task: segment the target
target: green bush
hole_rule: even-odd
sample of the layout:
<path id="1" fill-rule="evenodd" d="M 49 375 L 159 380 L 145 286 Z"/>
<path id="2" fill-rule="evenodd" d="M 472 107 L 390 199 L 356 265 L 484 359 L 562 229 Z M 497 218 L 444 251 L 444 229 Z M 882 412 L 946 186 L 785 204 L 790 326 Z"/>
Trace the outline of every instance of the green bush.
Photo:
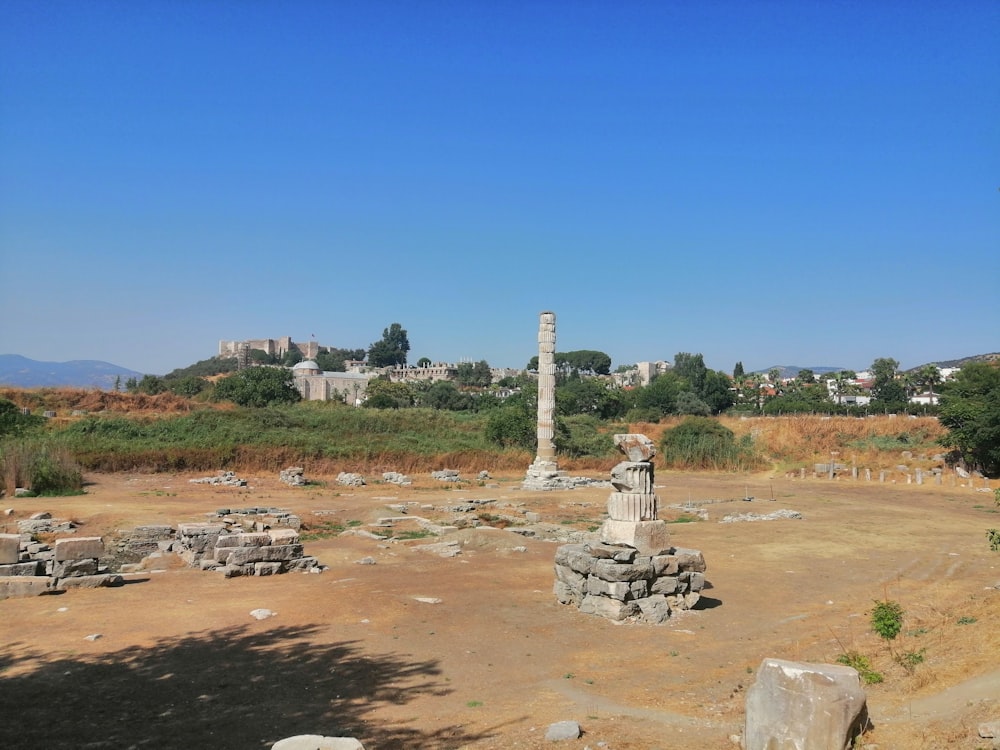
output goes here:
<path id="1" fill-rule="evenodd" d="M 83 482 L 82 474 L 70 451 L 41 441 L 19 442 L 11 441 L 0 447 L 0 472 L 6 490 L 11 496 L 17 487 L 27 488 L 35 495 L 57 495 L 78 494 L 82 492 Z"/>
<path id="2" fill-rule="evenodd" d="M 837 663 L 854 668 L 859 674 L 862 680 L 867 684 L 877 684 L 883 682 L 883 674 L 873 670 L 868 659 L 857 651 L 850 651 L 839 655 L 836 659 Z"/>
<path id="3" fill-rule="evenodd" d="M 904 612 L 901 605 L 897 602 L 887 600 L 880 602 L 876 601 L 870 615 L 872 630 L 886 641 L 894 640 L 901 630 Z"/>
<path id="4" fill-rule="evenodd" d="M 682 469 L 703 469 L 733 471 L 747 471 L 760 467 L 763 462 L 756 450 L 749 435 L 737 440 L 733 432 L 714 419 L 707 417 L 689 417 L 676 427 L 664 432 L 661 442 L 661 450 L 664 462 L 667 467 Z"/>

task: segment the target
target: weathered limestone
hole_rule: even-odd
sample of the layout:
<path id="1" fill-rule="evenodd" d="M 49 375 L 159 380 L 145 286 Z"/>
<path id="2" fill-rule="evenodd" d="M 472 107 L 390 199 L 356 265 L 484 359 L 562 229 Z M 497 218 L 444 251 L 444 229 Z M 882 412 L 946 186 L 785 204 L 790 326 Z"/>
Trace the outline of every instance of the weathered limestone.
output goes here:
<path id="1" fill-rule="evenodd" d="M 539 350 L 538 361 L 537 442 L 536 457 L 527 471 L 522 485 L 523 489 L 542 490 L 554 489 L 560 486 L 559 479 L 566 476 L 565 472 L 559 470 L 556 459 L 554 438 L 555 390 L 555 375 L 556 317 L 554 312 L 547 311 L 540 313 L 538 339 Z"/>
<path id="2" fill-rule="evenodd" d="M 664 522 L 657 519 L 658 499 L 654 490 L 654 472 L 652 460 L 656 453 L 655 444 L 643 434 L 619 434 L 614 436 L 615 443 L 629 460 L 620 463 L 613 468 L 611 474 L 613 486 L 617 491 L 610 494 L 608 502 L 608 519 L 601 528 L 601 541 L 610 544 L 624 544 L 635 548 L 643 554 L 656 555 L 664 551 L 669 545 L 669 536 Z"/>
<path id="3" fill-rule="evenodd" d="M 279 481 L 292 486 L 304 486 L 308 483 L 304 476 L 304 469 L 301 467 L 289 467 L 279 472 Z"/>
<path id="4" fill-rule="evenodd" d="M 706 568 L 701 551 L 671 547 L 665 522 L 657 519 L 658 499 L 654 491 L 652 459 L 656 452 L 654 444 L 644 434 L 615 435 L 615 442 L 629 460 L 612 468 L 612 485 L 617 491 L 611 493 L 608 502 L 608 518 L 601 527 L 599 544 L 570 544 L 559 547 L 556 552 L 554 594 L 561 603 L 574 605 L 587 614 L 596 614 L 615 621 L 631 619 L 652 623 L 662 623 L 668 619 L 672 610 L 690 609 L 698 602 L 706 582 L 703 574 Z"/>
<path id="5" fill-rule="evenodd" d="M 19 562 L 20 534 L 0 534 L 0 565 L 7 565 Z"/>
<path id="6" fill-rule="evenodd" d="M 226 578 L 246 576 L 267 576 L 293 571 L 319 571 L 323 568 L 314 557 L 304 555 L 304 550 L 299 538 L 300 517 L 276 508 L 254 508 L 235 510 L 225 508 L 216 512 L 221 521 L 212 523 L 179 523 L 176 551 L 188 565 L 202 569 L 220 571 Z"/>
<path id="7" fill-rule="evenodd" d="M 55 543 L 55 558 L 57 562 L 77 560 L 88 558 L 98 558 L 105 554 L 105 550 L 102 538 L 98 537 L 86 537 L 84 538 L 76 538 L 58 539 Z"/>
<path id="8" fill-rule="evenodd" d="M 327 737 L 319 735 L 299 735 L 280 740 L 271 746 L 271 750 L 364 750 L 363 746 L 356 738 L 342 737 Z"/>
<path id="9" fill-rule="evenodd" d="M 747 692 L 743 750 L 798 750 L 803 747 L 812 750 L 847 750 L 868 723 L 865 695 L 855 669 L 839 665 L 806 663 L 767 658 L 763 661 L 757 672 L 757 679 Z"/>
<path id="10" fill-rule="evenodd" d="M 16 562 L 0 565 L 0 598 L 32 596 L 74 588 L 89 588 L 118 585 L 124 581 L 120 575 L 111 573 L 100 561 L 107 553 L 102 537 L 56 539 L 52 548 L 47 544 L 36 541 L 29 535 L 0 535 L 0 554 L 4 555 L 1 559 L 9 559 L 13 547 Z M 43 521 L 48 519 L 38 518 L 34 521 Z"/>

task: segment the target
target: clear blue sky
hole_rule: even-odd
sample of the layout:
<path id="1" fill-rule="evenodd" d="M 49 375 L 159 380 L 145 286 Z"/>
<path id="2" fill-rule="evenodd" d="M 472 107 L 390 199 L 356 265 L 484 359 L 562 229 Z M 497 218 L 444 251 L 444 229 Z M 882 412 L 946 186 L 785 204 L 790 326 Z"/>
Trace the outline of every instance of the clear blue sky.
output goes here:
<path id="1" fill-rule="evenodd" d="M 779 365 L 865 367 L 877 357 L 895 357 L 906 367 L 1000 349 L 1000 2 L 954 2 L 745 2 L 469 2 L 222 2 L 60 2 L 5 0 L 0 14 L 0 351 L 42 360 L 99 359 L 157 375 L 215 354 L 218 340 L 284 336 L 340 347 L 368 347 L 392 321 L 409 330 L 411 361 L 471 359 L 520 368 L 535 353 L 538 312 L 556 311 L 558 350 L 598 349 L 620 364 L 701 352 L 712 369 Z"/>

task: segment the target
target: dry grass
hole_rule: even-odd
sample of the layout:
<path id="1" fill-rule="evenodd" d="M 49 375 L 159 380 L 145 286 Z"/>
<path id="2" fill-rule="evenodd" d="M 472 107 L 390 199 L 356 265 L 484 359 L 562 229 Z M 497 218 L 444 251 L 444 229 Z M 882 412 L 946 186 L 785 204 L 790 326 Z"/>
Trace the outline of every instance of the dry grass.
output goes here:
<path id="1" fill-rule="evenodd" d="M 190 412 L 194 408 L 204 408 L 204 405 L 168 392 L 152 396 L 144 394 L 107 391 L 98 389 L 52 388 L 24 389 L 7 387 L 0 389 L 0 397 L 11 401 L 21 408 L 28 408 L 35 412 L 47 410 L 56 411 L 61 418 L 73 411 L 126 413 L 133 414 L 151 413 L 164 414 L 178 414 Z"/>
<path id="2" fill-rule="evenodd" d="M 933 461 L 932 456 L 946 452 L 935 440 L 947 433 L 936 417 L 908 417 L 878 416 L 866 418 L 794 415 L 790 416 L 745 418 L 722 417 L 718 420 L 738 437 L 751 434 L 757 447 L 767 455 L 776 470 L 791 470 L 830 460 L 831 455 L 836 452 L 836 460 L 841 463 L 874 469 L 890 468 L 900 463 L 903 451 L 912 452 L 911 467 L 928 469 L 941 463 Z M 682 417 L 673 417 L 656 424 L 643 423 L 630 426 L 633 431 L 644 433 L 658 442 L 664 431 L 680 424 Z"/>

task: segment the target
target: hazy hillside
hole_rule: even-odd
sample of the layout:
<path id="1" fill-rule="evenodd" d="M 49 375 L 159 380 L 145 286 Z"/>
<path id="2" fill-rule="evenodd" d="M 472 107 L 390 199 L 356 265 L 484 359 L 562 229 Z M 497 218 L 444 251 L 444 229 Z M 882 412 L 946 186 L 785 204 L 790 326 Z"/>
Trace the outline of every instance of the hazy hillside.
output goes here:
<path id="1" fill-rule="evenodd" d="M 995 362 L 1000 361 L 1000 353 L 990 353 L 986 354 L 980 354 L 952 360 L 940 360 L 927 363 L 906 371 L 911 372 L 920 369 L 928 364 L 932 364 L 944 368 L 962 367 L 975 362 Z"/>
<path id="2" fill-rule="evenodd" d="M 46 362 L 33 360 L 16 354 L 2 354 L 0 358 L 0 385 L 5 385 L 28 388 L 39 387 L 67 387 L 113 389 L 117 378 L 120 377 L 122 385 L 130 377 L 141 379 L 144 374 L 110 363 L 93 360 L 77 360 L 66 362 Z"/>

